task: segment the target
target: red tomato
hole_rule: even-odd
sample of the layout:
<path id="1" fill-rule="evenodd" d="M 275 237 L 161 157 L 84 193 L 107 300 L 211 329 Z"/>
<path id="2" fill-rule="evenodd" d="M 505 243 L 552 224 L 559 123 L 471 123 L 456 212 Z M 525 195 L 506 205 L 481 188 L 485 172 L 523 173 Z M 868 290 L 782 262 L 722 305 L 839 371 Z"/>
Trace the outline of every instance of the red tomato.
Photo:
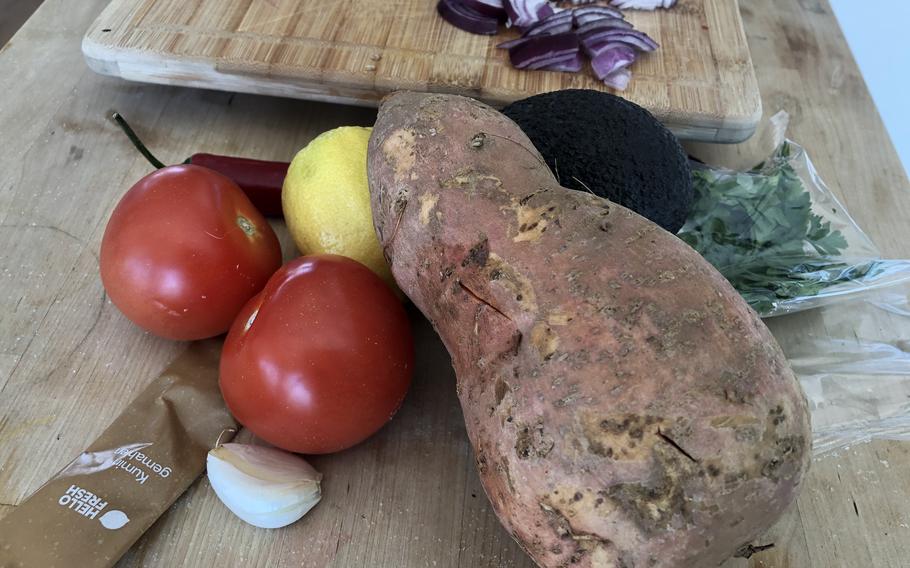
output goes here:
<path id="1" fill-rule="evenodd" d="M 394 416 L 408 390 L 413 368 L 413 343 L 406 311 L 389 286 L 364 265 L 342 256 L 315 255 L 292 260 L 274 274 L 262 292 L 243 308 L 225 340 L 220 367 L 220 385 L 225 401 L 237 420 L 265 441 L 289 451 L 308 454 L 332 453 L 351 447 L 373 434 Z"/>
<path id="2" fill-rule="evenodd" d="M 131 321 L 157 335 L 171 339 L 188 340 L 214 336 L 226 332 L 239 311 L 250 298 L 261 290 L 271 275 L 281 264 L 280 245 L 271 227 L 236 184 L 221 174 L 199 166 L 179 165 L 160 169 L 143 178 L 124 195 L 111 215 L 102 240 L 100 263 L 102 282 L 111 300 Z"/>

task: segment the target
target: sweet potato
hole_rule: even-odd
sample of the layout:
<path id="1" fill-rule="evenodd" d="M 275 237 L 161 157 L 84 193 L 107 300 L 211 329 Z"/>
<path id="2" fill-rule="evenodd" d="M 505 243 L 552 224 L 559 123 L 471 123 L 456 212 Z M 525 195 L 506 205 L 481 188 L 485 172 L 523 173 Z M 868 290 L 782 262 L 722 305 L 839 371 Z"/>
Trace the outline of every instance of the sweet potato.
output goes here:
<path id="1" fill-rule="evenodd" d="M 540 565 L 594 567 L 715 566 L 765 531 L 792 501 L 808 465 L 811 441 L 806 400 L 779 347 L 762 323 L 719 273 L 680 240 L 629 210 L 594 196 L 561 188 L 534 147 L 514 123 L 487 106 L 463 97 L 398 93 L 384 100 L 370 141 L 368 167 L 375 228 L 399 286 L 435 326 L 453 358 L 459 395 L 483 485 L 502 523 Z"/>

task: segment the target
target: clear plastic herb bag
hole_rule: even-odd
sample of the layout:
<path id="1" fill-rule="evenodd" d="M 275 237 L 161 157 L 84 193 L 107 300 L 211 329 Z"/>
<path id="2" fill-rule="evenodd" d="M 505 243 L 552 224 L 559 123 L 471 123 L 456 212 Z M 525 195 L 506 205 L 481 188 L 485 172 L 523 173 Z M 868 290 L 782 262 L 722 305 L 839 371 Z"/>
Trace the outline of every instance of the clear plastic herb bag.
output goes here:
<path id="1" fill-rule="evenodd" d="M 893 286 L 874 290 L 860 296 L 847 297 L 844 302 L 793 315 L 765 320 L 782 347 L 807 396 L 810 405 L 814 443 L 813 450 L 816 455 L 874 439 L 910 440 L 910 281 Z"/>
<path id="2" fill-rule="evenodd" d="M 716 267 L 762 317 L 776 316 L 822 306 L 857 294 L 910 282 L 910 260 L 885 260 L 866 234 L 861 230 L 818 175 L 804 148 L 786 139 L 768 159 L 751 170 L 740 172 L 693 163 L 695 198 L 692 211 L 678 235 Z"/>

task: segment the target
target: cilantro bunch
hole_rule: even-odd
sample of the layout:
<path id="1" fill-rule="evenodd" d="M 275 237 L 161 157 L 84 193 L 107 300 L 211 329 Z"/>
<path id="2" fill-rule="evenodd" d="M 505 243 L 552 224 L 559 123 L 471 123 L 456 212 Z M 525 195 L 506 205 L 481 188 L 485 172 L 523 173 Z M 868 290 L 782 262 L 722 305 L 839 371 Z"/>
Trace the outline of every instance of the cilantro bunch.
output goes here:
<path id="1" fill-rule="evenodd" d="M 694 205 L 686 223 L 678 235 L 717 268 L 760 315 L 771 315 L 784 302 L 817 295 L 830 286 L 864 277 L 873 267 L 873 261 L 853 266 L 839 257 L 849 244 L 841 233 L 813 211 L 811 197 L 789 161 L 790 145 L 785 143 L 770 161 L 749 172 L 718 171 L 698 166 L 693 166 Z"/>

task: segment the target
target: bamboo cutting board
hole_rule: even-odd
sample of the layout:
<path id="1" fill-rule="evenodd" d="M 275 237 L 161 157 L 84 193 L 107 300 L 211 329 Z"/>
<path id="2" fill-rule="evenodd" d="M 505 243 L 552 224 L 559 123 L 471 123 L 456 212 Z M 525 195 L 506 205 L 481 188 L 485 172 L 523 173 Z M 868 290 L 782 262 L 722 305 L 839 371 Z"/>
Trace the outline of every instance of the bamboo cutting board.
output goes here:
<path id="1" fill-rule="evenodd" d="M 436 13 L 434 0 L 113 0 L 89 29 L 81 45 L 89 66 L 98 72 L 131 80 L 375 106 L 383 95 L 397 89 L 465 94 L 498 106 L 538 93 L 567 88 L 607 89 L 588 70 L 579 74 L 516 70 L 509 64 L 506 52 L 494 46 L 518 33 L 505 29 L 497 36 L 480 36 L 461 31 L 444 22 Z M 661 44 L 660 50 L 640 58 L 633 68 L 633 81 L 622 95 L 650 110 L 682 138 L 716 141 L 740 141 L 751 135 L 761 114 L 760 98 L 736 0 L 681 0 L 674 9 L 651 12 L 628 12 L 627 18 Z"/>

